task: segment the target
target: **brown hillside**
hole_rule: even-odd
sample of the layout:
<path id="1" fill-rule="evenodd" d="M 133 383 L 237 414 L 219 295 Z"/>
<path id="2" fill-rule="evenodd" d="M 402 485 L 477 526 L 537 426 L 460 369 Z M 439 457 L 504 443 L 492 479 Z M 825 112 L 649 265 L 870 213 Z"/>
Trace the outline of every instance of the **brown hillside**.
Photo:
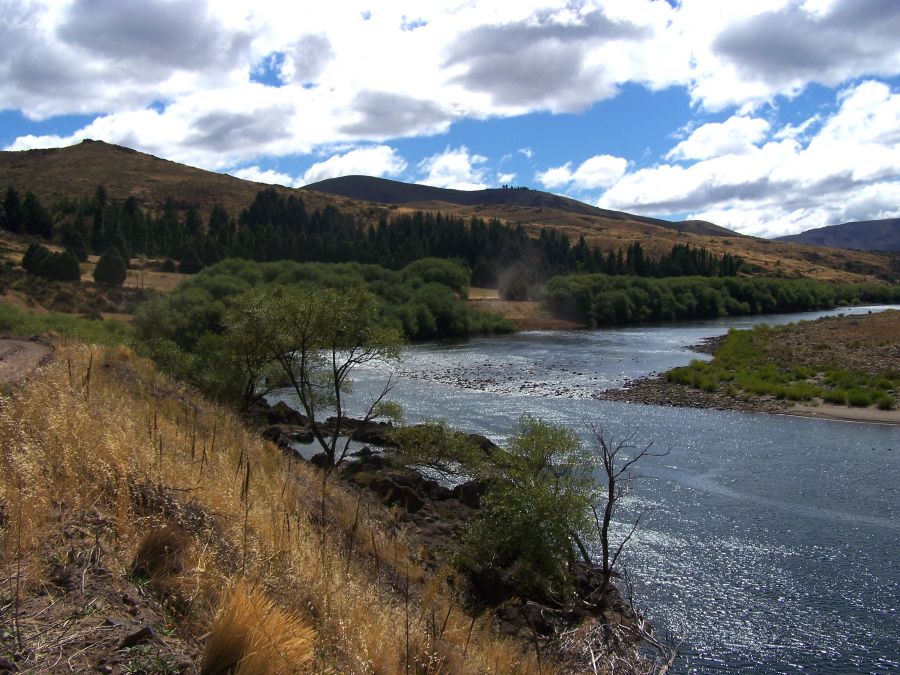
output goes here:
<path id="1" fill-rule="evenodd" d="M 816 279 L 858 281 L 900 273 L 899 255 L 826 248 L 743 236 L 702 220 L 675 223 L 599 209 L 565 198 L 533 190 L 489 190 L 467 193 L 373 179 L 361 183 L 379 191 L 364 195 L 374 202 L 302 188 L 302 196 L 310 210 L 332 204 L 366 223 L 374 223 L 382 213 L 421 210 L 439 211 L 464 217 L 497 218 L 505 222 L 520 224 L 535 235 L 543 226 L 562 230 L 574 240 L 583 234 L 590 245 L 606 249 L 624 248 L 637 239 L 652 256 L 669 251 L 674 243 L 685 243 L 739 256 L 769 274 L 812 277 Z M 33 191 L 50 206 L 63 199 L 78 199 L 91 195 L 100 183 L 105 186 L 111 199 L 123 199 L 133 194 L 145 209 L 158 210 L 169 196 L 182 208 L 193 205 L 205 215 L 218 203 L 235 216 L 247 206 L 259 190 L 272 186 L 187 166 L 100 141 L 87 141 L 65 148 L 0 153 L 0 187 L 10 184 Z M 292 188 L 273 186 L 277 191 L 287 194 L 300 192 Z M 483 195 L 487 203 L 470 203 Z M 380 201 L 390 198 L 396 203 Z"/>

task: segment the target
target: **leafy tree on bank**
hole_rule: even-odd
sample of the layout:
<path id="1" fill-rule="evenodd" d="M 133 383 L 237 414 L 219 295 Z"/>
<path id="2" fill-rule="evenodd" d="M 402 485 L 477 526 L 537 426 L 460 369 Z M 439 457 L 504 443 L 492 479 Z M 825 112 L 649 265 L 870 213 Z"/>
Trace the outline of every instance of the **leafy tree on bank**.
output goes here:
<path id="1" fill-rule="evenodd" d="M 355 368 L 374 361 L 397 361 L 403 340 L 397 330 L 381 327 L 379 303 L 374 295 L 358 286 L 340 291 L 326 288 L 264 288 L 252 291 L 240 297 L 226 317 L 227 335 L 245 348 L 253 344 L 259 365 L 263 358 L 277 365 L 293 389 L 307 417 L 309 427 L 323 451 L 329 467 L 345 460 L 350 438 L 342 442 L 340 436 L 345 430 L 346 408 L 345 396 L 351 389 L 351 376 Z M 388 404 L 386 398 L 395 382 L 389 377 L 380 392 L 372 398 L 363 415 L 364 421 L 395 414 L 396 408 Z M 328 431 L 319 424 L 329 412 L 333 413 Z"/>
<path id="2" fill-rule="evenodd" d="M 127 277 L 127 269 L 118 249 L 112 248 L 101 256 L 96 265 L 93 276 L 96 283 L 111 285 L 122 285 Z"/>
<path id="3" fill-rule="evenodd" d="M 597 496 L 593 458 L 575 434 L 566 428 L 524 415 L 519 421 L 519 428 L 503 451 L 492 453 L 490 462 L 483 464 L 484 478 L 489 481 L 487 490 L 481 500 L 481 508 L 465 533 L 466 565 L 479 568 L 478 575 L 490 570 L 508 575 L 516 590 L 531 597 L 540 596 L 552 588 L 563 596 L 572 583 L 572 568 L 576 558 L 576 542 L 586 538 L 590 527 L 589 512 Z"/>

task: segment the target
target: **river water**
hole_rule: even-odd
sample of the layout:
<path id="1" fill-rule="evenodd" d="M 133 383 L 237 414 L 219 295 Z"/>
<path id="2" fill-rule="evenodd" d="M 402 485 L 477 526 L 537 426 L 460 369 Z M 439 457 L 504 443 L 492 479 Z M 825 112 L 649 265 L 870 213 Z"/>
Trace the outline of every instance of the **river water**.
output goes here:
<path id="1" fill-rule="evenodd" d="M 501 443 L 514 431 L 516 420 L 523 412 L 566 425 L 585 434 L 594 424 L 616 439 L 627 434 L 669 455 L 644 460 L 638 469 L 642 477 L 622 504 L 620 533 L 637 513 L 646 513 L 624 556 L 634 584 L 637 602 L 655 625 L 683 639 L 679 672 L 829 673 L 900 672 L 900 427 L 602 401 L 591 398 L 592 392 L 704 357 L 685 348 L 703 338 L 724 333 L 727 328 L 816 318 L 834 311 L 706 321 L 687 324 L 570 332 L 534 332 L 448 344 L 419 345 L 406 350 L 393 398 L 403 405 L 408 423 L 440 418 L 465 431 L 482 433 Z M 362 398 L 383 379 L 384 369 L 374 368 L 358 373 L 355 396 Z M 870 311 L 859 307 L 843 313 Z"/>

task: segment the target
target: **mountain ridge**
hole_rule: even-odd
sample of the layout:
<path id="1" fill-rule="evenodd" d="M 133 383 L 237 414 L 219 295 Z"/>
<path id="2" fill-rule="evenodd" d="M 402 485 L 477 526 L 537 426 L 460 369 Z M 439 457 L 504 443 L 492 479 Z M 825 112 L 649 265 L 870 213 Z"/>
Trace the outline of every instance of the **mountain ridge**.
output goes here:
<path id="1" fill-rule="evenodd" d="M 781 241 L 866 251 L 900 251 L 900 218 L 889 218 L 880 220 L 854 221 L 817 228 L 810 229 L 800 233 L 778 237 L 774 240 Z"/>
<path id="2" fill-rule="evenodd" d="M 733 237 L 740 237 L 744 235 L 706 221 L 692 220 L 677 222 L 600 208 L 565 196 L 525 187 L 506 187 L 475 190 L 462 190 L 409 183 L 383 178 L 361 175 L 351 175 L 322 180 L 305 186 L 300 189 L 392 205 L 406 205 L 439 202 L 463 206 L 511 206 L 533 208 L 551 208 L 579 215 L 596 216 L 612 220 L 640 222 L 694 234 Z"/>

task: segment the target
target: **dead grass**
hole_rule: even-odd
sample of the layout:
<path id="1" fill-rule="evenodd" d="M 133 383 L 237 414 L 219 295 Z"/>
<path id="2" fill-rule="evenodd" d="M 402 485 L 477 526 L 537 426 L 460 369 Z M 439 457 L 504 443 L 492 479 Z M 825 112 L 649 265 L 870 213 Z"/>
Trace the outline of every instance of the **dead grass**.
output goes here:
<path id="1" fill-rule="evenodd" d="M 296 617 L 280 609 L 261 591 L 240 581 L 227 595 L 214 621 L 201 666 L 202 675 L 253 675 L 259 673 L 294 673 L 309 667 L 314 657 L 315 632 L 306 619 Z"/>
<path id="2" fill-rule="evenodd" d="M 311 467 L 285 458 L 278 449 L 249 431 L 228 409 L 205 402 L 123 348 L 100 349 L 71 344 L 57 349 L 54 360 L 39 370 L 24 389 L 0 399 L 0 567 L 2 620 L 6 634 L 16 636 L 15 623 L 33 621 L 23 601 L 45 587 L 52 560 L 67 555 L 61 524 L 88 512 L 102 515 L 105 539 L 97 541 L 106 567 L 124 574 L 144 560 L 145 571 L 167 580 L 160 587 L 184 639 L 198 641 L 211 630 L 223 590 L 245 582 L 259 596 L 253 602 L 293 618 L 273 623 L 291 633 L 294 620 L 316 629 L 310 669 L 316 672 L 381 673 L 507 673 L 554 672 L 545 659 L 541 667 L 529 646 L 496 637 L 489 618 L 473 618 L 460 610 L 447 573 L 426 574 L 401 526 L 379 508 L 362 506 L 357 496 L 326 480 Z M 185 533 L 185 540 L 146 533 L 158 527 Z M 183 552 L 175 566 L 159 561 L 174 549 Z M 288 644 L 292 636 L 275 634 L 268 635 L 273 644 Z"/>

